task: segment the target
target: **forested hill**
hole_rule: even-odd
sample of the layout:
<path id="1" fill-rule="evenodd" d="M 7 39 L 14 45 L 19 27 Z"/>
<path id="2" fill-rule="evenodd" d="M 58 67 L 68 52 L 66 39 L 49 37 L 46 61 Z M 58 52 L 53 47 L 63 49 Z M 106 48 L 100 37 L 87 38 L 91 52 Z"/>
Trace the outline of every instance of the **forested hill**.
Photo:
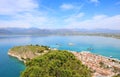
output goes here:
<path id="1" fill-rule="evenodd" d="M 72 53 L 64 50 L 58 50 L 52 49 L 46 46 L 34 45 L 28 45 L 24 46 L 16 46 L 10 49 L 8 53 L 11 56 L 13 56 L 19 59 L 20 60 L 24 61 L 26 66 L 26 69 L 22 72 L 20 77 L 90 77 L 92 76 L 91 71 L 87 66 L 83 65 L 81 61 L 76 58 Z"/>
<path id="2" fill-rule="evenodd" d="M 81 61 L 77 60 L 73 54 L 67 51 L 61 51 L 57 50 L 55 51 L 51 51 L 44 55 L 40 56 L 39 56 L 35 58 L 30 61 L 29 60 L 26 64 L 27 67 L 23 73 L 22 71 L 21 77 L 91 77 L 91 72 L 88 68 L 88 67 L 82 64 Z"/>

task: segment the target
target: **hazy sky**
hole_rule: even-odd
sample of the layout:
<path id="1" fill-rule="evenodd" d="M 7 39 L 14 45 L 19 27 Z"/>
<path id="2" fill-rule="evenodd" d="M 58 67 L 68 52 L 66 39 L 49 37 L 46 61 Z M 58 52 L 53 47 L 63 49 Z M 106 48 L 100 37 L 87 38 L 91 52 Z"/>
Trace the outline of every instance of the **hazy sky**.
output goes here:
<path id="1" fill-rule="evenodd" d="M 5 27 L 16 27 L 27 28 L 31 27 L 46 28 L 54 29 L 59 28 L 68 28 L 93 29 L 99 29 L 97 28 L 104 29 L 115 29 L 120 30 L 120 0 L 0 0 L 0 28 Z"/>

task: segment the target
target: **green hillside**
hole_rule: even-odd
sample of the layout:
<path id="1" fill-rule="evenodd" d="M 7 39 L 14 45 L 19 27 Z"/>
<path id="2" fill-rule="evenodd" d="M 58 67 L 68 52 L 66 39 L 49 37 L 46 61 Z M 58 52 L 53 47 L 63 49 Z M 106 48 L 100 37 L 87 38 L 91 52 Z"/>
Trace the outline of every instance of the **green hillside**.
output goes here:
<path id="1" fill-rule="evenodd" d="M 24 70 L 21 74 L 21 77 L 91 77 L 91 71 L 84 65 L 78 60 L 77 60 L 73 54 L 67 51 L 61 51 L 57 50 L 55 51 L 50 51 L 47 53 L 43 55 L 37 57 L 29 61 L 27 61 L 26 66 L 25 72 Z"/>
<path id="2" fill-rule="evenodd" d="M 28 45 L 24 46 L 16 46 L 10 49 L 12 51 L 21 53 L 28 52 L 34 52 L 32 53 L 36 52 L 40 52 L 39 53 L 45 50 L 49 50 L 49 47 L 45 46 L 33 45 Z"/>

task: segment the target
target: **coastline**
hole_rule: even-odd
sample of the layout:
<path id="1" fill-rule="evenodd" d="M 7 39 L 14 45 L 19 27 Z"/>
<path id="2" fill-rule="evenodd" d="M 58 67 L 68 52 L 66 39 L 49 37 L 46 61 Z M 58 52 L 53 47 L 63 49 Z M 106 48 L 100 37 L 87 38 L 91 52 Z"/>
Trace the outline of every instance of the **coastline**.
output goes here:
<path id="1" fill-rule="evenodd" d="M 18 34 L 20 35 L 16 34 L 10 34 L 12 35 L 4 34 L 0 34 L 3 36 L 94 36 L 103 37 L 107 37 L 111 38 L 120 39 L 120 33 L 116 34 L 112 33 L 80 33 L 76 34 L 37 34 L 33 35 L 29 34 Z"/>
<path id="2" fill-rule="evenodd" d="M 14 57 L 23 62 L 25 63 L 27 62 L 20 57 L 16 55 L 11 53 L 8 51 L 8 55 Z"/>
<path id="3" fill-rule="evenodd" d="M 100 76 L 105 77 L 103 76 L 108 77 L 112 77 L 112 76 L 117 74 L 120 73 L 120 67 L 119 69 L 120 65 L 120 60 L 114 59 L 116 58 L 111 58 L 96 54 L 92 53 L 88 51 L 83 51 L 79 52 L 66 50 L 69 52 L 70 52 L 79 60 L 85 65 L 89 67 L 92 71 L 93 72 L 93 76 L 91 77 L 96 77 Z M 11 50 L 9 50 L 8 55 L 9 55 L 18 59 L 19 60 L 24 62 L 25 63 L 26 63 L 27 56 L 25 56 L 26 58 L 21 58 L 21 56 L 11 52 Z M 117 72 L 113 72 L 115 67 L 116 68 L 119 70 Z M 100 62 L 105 64 L 102 64 L 106 67 L 101 67 L 100 64 Z M 38 55 L 35 56 L 31 58 L 29 59 L 31 59 L 37 56 Z"/>
<path id="4" fill-rule="evenodd" d="M 118 60 L 117 60 L 107 57 L 101 55 L 97 55 L 93 53 L 85 51 L 83 52 L 72 52 L 76 57 L 76 58 L 82 62 L 83 64 L 87 66 L 91 69 L 92 69 L 93 73 L 93 77 L 99 77 L 97 76 L 102 77 L 111 77 L 115 75 L 120 74 L 120 61 Z"/>

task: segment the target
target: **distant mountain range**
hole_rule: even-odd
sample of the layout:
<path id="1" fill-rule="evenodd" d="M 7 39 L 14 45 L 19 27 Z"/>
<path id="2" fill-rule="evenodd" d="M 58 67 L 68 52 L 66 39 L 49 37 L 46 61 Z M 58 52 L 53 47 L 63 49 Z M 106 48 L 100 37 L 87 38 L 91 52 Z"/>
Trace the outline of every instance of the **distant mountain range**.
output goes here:
<path id="1" fill-rule="evenodd" d="M 59 34 L 57 35 L 62 34 L 78 34 L 93 33 L 119 33 L 120 35 L 120 30 L 116 30 L 104 29 L 96 29 L 92 30 L 82 29 L 46 29 L 32 28 L 0 28 L 0 34 L 1 34 L 5 35 L 3 34 L 8 35 L 12 34 L 15 35 L 13 34 L 20 35 L 46 35 L 57 34 L 55 35 Z"/>

